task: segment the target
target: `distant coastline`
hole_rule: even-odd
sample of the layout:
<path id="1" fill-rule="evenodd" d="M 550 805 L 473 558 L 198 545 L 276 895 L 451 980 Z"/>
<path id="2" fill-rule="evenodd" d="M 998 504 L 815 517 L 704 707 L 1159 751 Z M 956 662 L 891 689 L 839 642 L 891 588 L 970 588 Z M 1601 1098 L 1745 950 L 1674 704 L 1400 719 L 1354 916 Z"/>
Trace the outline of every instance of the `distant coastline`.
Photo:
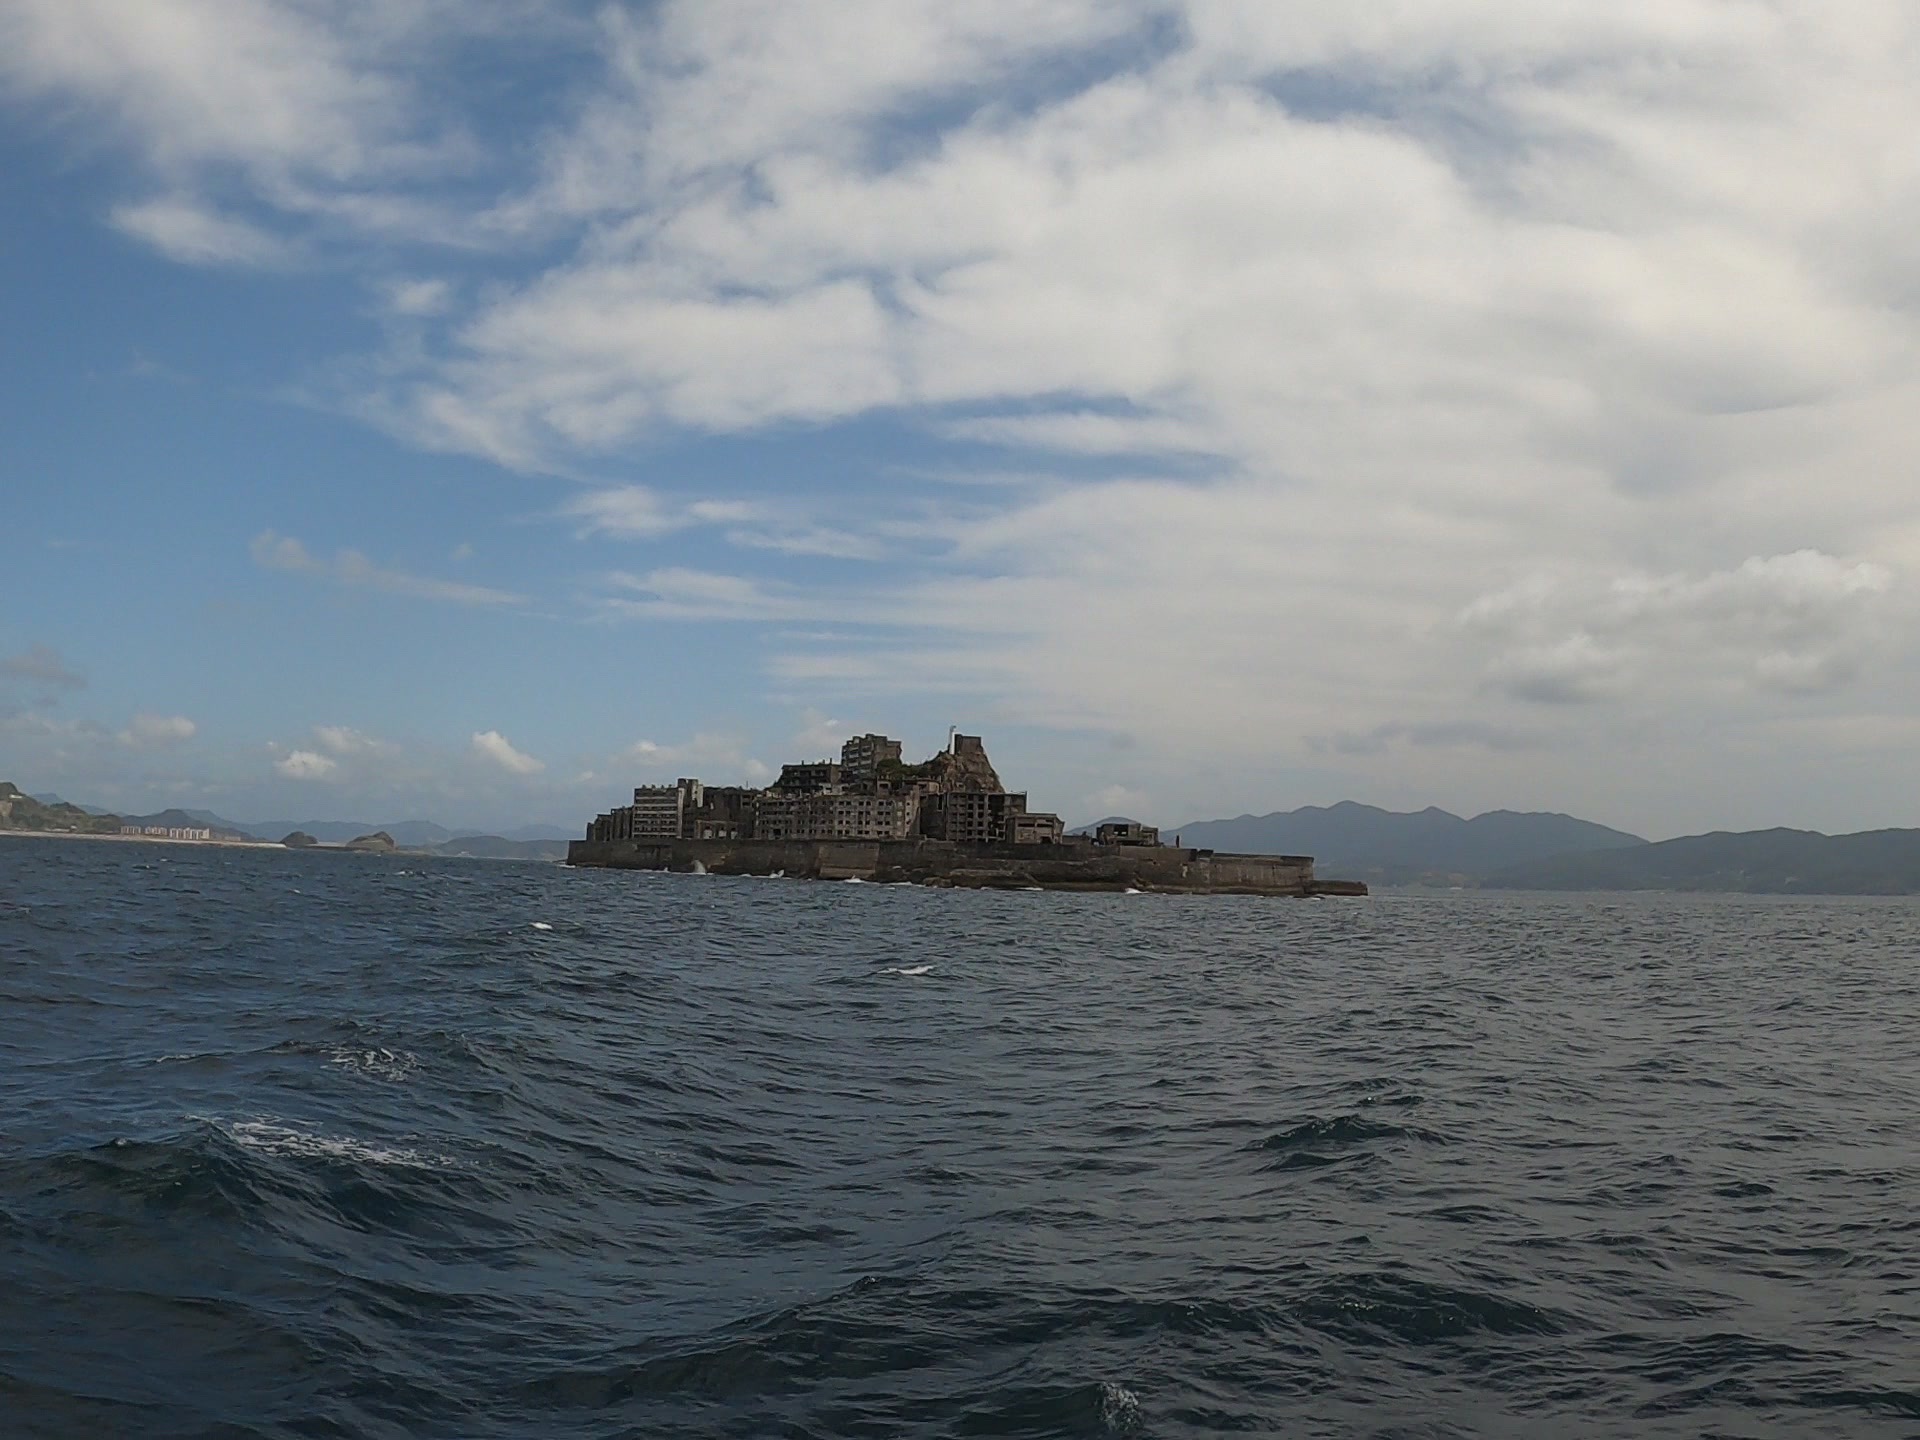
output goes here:
<path id="1" fill-rule="evenodd" d="M 77 840 L 154 845 L 188 849 L 222 848 L 296 853 L 365 854 L 432 859 L 470 859 L 558 865 L 564 861 L 564 845 L 557 846 L 558 853 L 492 853 L 454 841 L 443 847 L 423 848 L 397 846 L 391 849 L 354 846 L 350 843 L 319 843 L 309 846 L 289 846 L 275 840 L 226 838 L 184 839 L 153 835 L 35 829 L 0 828 L 0 839 Z M 495 837 L 467 837 L 472 840 L 491 839 Z"/>
<path id="2" fill-rule="evenodd" d="M 1377 890 L 1414 893 L 1545 890 L 1573 893 L 1644 892 L 1785 895 L 1920 895 L 1920 829 L 1886 829 L 1839 835 L 1792 829 L 1712 832 L 1656 842 L 1559 812 L 1494 811 L 1465 818 L 1434 807 L 1402 813 L 1346 800 L 1337 804 L 1212 820 L 1193 820 L 1174 828 L 1174 846 L 1224 853 L 1315 856 L 1319 873 L 1351 878 Z M 422 819 L 376 824 L 315 820 L 240 824 L 203 810 L 177 810 L 123 817 L 24 792 L 0 780 L 0 836 L 60 836 L 246 848 L 352 850 L 354 841 L 389 833 L 395 855 L 563 863 L 568 842 L 528 835 L 558 828 L 522 823 L 509 836 L 456 832 Z M 1077 827 L 1063 841 L 1117 825 L 1138 840 L 1159 840 L 1154 828 L 1118 815 Z M 134 827 L 212 827 L 213 839 L 121 831 Z M 691 817 L 703 837 L 735 827 L 738 819 L 703 816 L 696 805 Z M 821 805 L 866 802 L 843 793 L 818 796 Z M 316 845 L 283 843 L 311 831 Z M 657 796 L 678 800 L 679 786 L 668 786 Z M 729 801 L 742 792 L 707 790 Z"/>
<path id="3" fill-rule="evenodd" d="M 191 839 L 154 835 L 88 831 L 0 828 L 0 837 L 111 842 L 195 848 L 207 847 L 280 850 L 286 848 L 276 841 L 227 838 Z"/>

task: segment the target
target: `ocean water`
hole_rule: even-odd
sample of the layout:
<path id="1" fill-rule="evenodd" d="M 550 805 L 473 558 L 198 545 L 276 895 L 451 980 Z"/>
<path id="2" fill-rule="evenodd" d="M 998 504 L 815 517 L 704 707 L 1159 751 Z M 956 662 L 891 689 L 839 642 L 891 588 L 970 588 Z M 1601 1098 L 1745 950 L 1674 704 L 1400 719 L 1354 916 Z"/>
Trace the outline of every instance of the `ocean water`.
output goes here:
<path id="1" fill-rule="evenodd" d="M 569 870 L 535 865 L 0 839 L 0 1437 L 1202 1436 L 1916 1436 L 1920 1431 L 1920 912 L 1914 902 L 1461 895 L 1325 901 L 997 893 Z"/>

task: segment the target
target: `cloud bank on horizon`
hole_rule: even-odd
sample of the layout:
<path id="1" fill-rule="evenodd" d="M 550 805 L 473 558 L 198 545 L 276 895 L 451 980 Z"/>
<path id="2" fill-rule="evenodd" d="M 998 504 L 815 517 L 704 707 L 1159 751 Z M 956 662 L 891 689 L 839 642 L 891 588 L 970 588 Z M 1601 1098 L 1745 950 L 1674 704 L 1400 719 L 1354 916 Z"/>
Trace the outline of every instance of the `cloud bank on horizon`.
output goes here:
<path id="1" fill-rule="evenodd" d="M 838 714 L 934 749 L 950 720 L 987 733 L 1003 771 L 1073 818 L 1126 803 L 1166 822 L 1351 797 L 1392 804 L 1568 809 L 1645 833 L 1780 821 L 1840 829 L 1909 822 L 1916 736 L 1914 455 L 1920 434 L 1920 153 L 1920 13 L 1896 0 L 1612 0 L 1269 5 L 1261 0 L 752 0 L 582 6 L 483 0 L 17 0 L 0 15 L 0 118 L 63 202 L 35 210 L 20 266 L 91 333 L 40 362 L 15 531 L 50 573 L 95 544 L 94 584 L 138 586 L 160 650 L 134 662 L 104 615 L 47 613 L 22 589 L 0 615 L 0 742 L 21 780 L 279 811 L 297 793 L 569 820 L 683 764 L 756 779 Z M 195 594 L 173 594 L 128 557 L 160 533 L 193 562 Z M 129 452 L 75 445 L 61 409 L 109 415 Z M 80 300 L 103 283 L 134 298 L 109 314 Z M 158 444 L 184 461 L 128 472 Z M 139 524 L 96 502 L 128 492 Z"/>

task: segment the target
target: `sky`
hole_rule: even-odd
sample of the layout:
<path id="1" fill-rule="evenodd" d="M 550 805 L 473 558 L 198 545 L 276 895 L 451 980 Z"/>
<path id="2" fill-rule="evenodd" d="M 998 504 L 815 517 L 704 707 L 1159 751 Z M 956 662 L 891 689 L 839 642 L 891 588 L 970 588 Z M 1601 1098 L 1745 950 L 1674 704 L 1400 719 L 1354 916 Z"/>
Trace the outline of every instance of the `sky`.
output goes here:
<path id="1" fill-rule="evenodd" d="M 1920 659 L 1915 649 L 1920 381 L 1920 10 L 1903 0 L 969 0 L 662 0 L 0 0 L 0 778 L 125 811 L 200 805 L 229 816 L 578 825 L 643 782 L 753 783 L 869 729 L 931 754 L 953 726 L 984 736 L 1004 779 L 1073 823 L 1115 812 L 1167 823 L 1321 803 L 1564 810 L 1650 836 L 1785 824 L 1833 831 L 1920 824 Z"/>

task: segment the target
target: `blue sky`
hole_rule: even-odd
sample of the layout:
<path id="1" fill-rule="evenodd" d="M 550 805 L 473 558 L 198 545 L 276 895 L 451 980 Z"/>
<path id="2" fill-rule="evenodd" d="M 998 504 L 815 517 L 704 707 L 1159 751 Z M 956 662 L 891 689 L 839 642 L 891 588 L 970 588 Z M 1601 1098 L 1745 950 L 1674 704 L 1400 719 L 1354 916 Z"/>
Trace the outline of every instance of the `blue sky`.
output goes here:
<path id="1" fill-rule="evenodd" d="M 932 751 L 952 724 L 985 734 L 1003 774 L 1073 821 L 1120 810 L 1167 822 L 1355 798 L 1402 808 L 1564 808 L 1649 834 L 1784 822 L 1843 830 L 1914 821 L 1916 331 L 1920 21 L 1900 3 L 1271 4 L 1222 0 L 582 4 L 432 0 L 15 0 L 0 10 L 0 462 L 8 541 L 0 588 L 0 776 L 125 810 L 201 804 L 236 818 L 430 816 L 455 825 L 576 824 L 644 780 L 752 780 L 869 727 Z"/>

